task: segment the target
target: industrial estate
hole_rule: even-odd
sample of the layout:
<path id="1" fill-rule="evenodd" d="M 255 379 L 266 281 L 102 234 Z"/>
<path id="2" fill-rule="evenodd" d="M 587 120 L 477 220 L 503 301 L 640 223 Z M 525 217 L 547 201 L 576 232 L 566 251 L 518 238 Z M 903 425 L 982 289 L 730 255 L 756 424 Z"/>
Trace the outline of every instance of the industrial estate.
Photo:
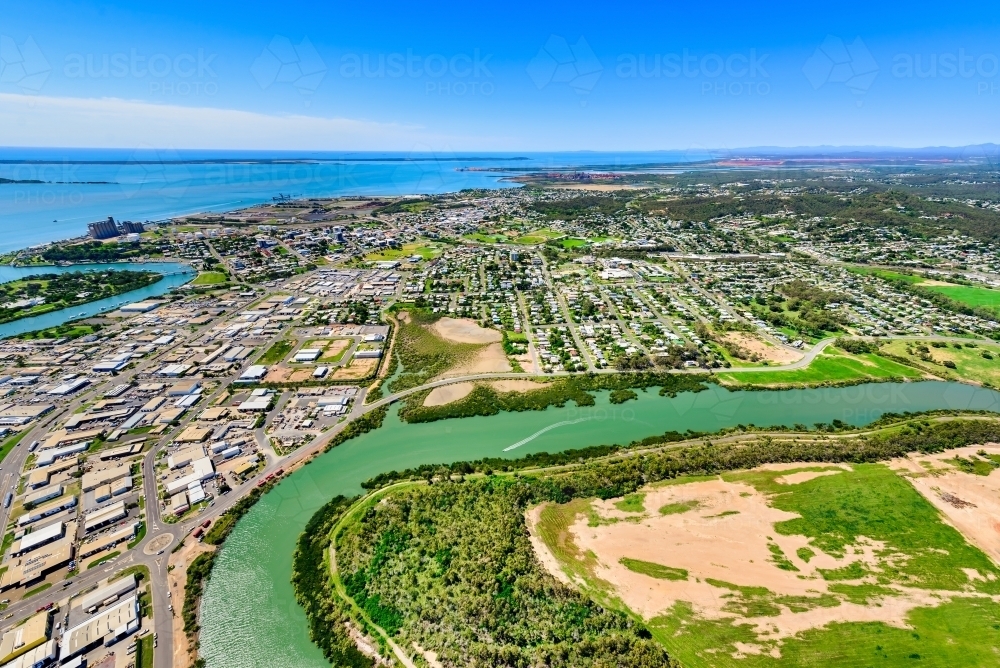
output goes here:
<path id="1" fill-rule="evenodd" d="M 557 415 L 536 433 L 504 432 L 506 446 L 487 452 L 456 440 L 453 450 L 364 475 L 361 486 L 318 509 L 296 545 L 270 545 L 295 557 L 291 577 L 313 641 L 336 666 L 987 666 L 1000 662 L 1000 306 L 1000 176 L 976 165 L 801 166 L 768 169 L 747 164 L 664 170 L 518 173 L 519 187 L 409 197 L 277 198 L 269 204 L 160 221 L 92 223 L 86 237 L 10 252 L 2 261 L 33 273 L 1 288 L 3 323 L 63 312 L 63 322 L 0 340 L 0 516 L 4 530 L 0 576 L 0 667 L 205 665 L 200 634 L 212 621 L 205 590 L 224 566 L 225 542 L 260 499 L 353 438 L 359 448 L 382 430 L 473 420 L 485 434 L 507 413 Z M 634 411 L 616 440 L 541 442 L 582 417 L 570 408 Z M 192 281 L 136 301 L 130 291 L 155 286 L 165 262 L 189 265 Z M 874 402 L 888 388 L 924 387 L 922 399 Z M 758 417 L 739 411 L 750 390 L 774 401 Z M 680 416 L 712 410 L 709 427 L 687 427 Z M 77 309 L 112 296 L 122 303 L 80 316 Z M 801 403 L 824 403 L 806 418 Z"/>

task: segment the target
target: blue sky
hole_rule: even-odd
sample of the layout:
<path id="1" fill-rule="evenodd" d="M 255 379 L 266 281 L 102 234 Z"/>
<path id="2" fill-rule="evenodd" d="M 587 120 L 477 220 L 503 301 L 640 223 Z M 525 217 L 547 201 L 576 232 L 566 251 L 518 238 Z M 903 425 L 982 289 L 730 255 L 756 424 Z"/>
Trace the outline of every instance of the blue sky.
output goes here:
<path id="1" fill-rule="evenodd" d="M 897 146 L 966 145 L 1000 140 L 1000 6 L 989 3 L 770 3 L 763 9 L 748 3 L 426 3 L 186 2 L 67 2 L 2 0 L 0 11 L 0 145 L 435 151 L 660 150 L 724 150 L 750 146 L 859 145 Z"/>

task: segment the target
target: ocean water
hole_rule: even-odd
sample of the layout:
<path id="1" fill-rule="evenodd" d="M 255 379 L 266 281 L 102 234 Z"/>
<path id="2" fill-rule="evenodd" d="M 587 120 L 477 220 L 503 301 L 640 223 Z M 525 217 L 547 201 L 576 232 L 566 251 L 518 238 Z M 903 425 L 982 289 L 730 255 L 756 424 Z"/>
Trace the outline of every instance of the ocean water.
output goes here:
<path id="1" fill-rule="evenodd" d="M 0 183 L 0 253 L 85 234 L 88 223 L 112 216 L 117 220 L 159 220 L 183 214 L 226 211 L 266 201 L 281 194 L 297 197 L 321 196 L 434 194 L 472 188 L 512 187 L 518 185 L 502 179 L 518 170 L 535 169 L 625 168 L 638 165 L 662 165 L 704 160 L 706 155 L 678 152 L 622 153 L 469 154 L 449 155 L 428 154 L 140 150 L 0 148 L 0 179 L 41 183 Z M 466 171 L 470 168 L 510 168 L 509 172 Z"/>

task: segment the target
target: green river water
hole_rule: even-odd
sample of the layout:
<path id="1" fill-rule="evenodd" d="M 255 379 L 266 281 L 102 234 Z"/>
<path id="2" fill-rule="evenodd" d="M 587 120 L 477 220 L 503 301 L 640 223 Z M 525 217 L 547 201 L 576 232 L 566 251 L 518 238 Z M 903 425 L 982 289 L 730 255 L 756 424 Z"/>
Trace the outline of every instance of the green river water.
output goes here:
<path id="1" fill-rule="evenodd" d="M 715 386 L 701 393 L 684 393 L 675 398 L 660 397 L 654 389 L 623 405 L 610 405 L 606 393 L 599 393 L 595 408 L 572 407 L 416 424 L 401 424 L 393 407 L 382 428 L 337 447 L 285 479 L 241 520 L 222 548 L 203 598 L 201 652 L 209 668 L 324 668 L 328 666 L 318 648 L 309 640 L 305 615 L 295 601 L 290 581 L 293 547 L 307 520 L 321 505 L 337 494 L 354 495 L 362 491 L 359 483 L 381 472 L 428 463 L 446 463 L 492 456 L 518 457 L 531 453 L 630 441 L 671 430 L 713 431 L 738 424 L 777 425 L 828 423 L 836 418 L 861 427 L 887 412 L 922 411 L 936 409 L 979 409 L 1000 411 L 1000 393 L 955 383 L 921 382 L 906 384 L 873 384 L 842 388 L 756 392 L 731 392 Z"/>

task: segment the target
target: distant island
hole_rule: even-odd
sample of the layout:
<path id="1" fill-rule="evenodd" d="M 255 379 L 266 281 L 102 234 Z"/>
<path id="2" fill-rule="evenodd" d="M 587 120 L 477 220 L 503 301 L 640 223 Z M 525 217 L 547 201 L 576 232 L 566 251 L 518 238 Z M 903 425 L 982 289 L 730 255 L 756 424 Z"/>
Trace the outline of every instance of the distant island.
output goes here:
<path id="1" fill-rule="evenodd" d="M 36 179 L 16 179 L 0 178 L 0 184 L 49 184 L 72 185 L 92 185 L 113 184 L 118 183 L 113 181 L 44 181 Z"/>
<path id="2" fill-rule="evenodd" d="M 108 270 L 102 271 L 54 273 L 36 274 L 0 285 L 0 324 L 76 306 L 125 293 L 154 284 L 163 278 L 161 274 L 150 272 L 126 270 Z"/>

